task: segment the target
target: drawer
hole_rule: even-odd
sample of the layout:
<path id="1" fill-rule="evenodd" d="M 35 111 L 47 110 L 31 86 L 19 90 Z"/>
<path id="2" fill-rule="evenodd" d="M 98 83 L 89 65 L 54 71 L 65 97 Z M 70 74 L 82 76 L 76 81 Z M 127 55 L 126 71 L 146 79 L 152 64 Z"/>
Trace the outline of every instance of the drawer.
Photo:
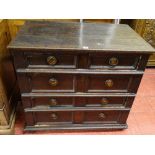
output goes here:
<path id="1" fill-rule="evenodd" d="M 35 93 L 40 92 L 55 92 L 59 93 L 64 92 L 128 92 L 135 93 L 137 90 L 141 80 L 142 75 L 127 75 L 119 74 L 121 75 L 111 74 L 103 74 L 98 75 L 90 74 L 82 75 L 58 73 L 50 74 L 52 73 L 18 73 L 18 79 L 20 88 L 22 93 L 27 93 L 31 92 Z"/>
<path id="2" fill-rule="evenodd" d="M 28 124 L 33 123 L 35 123 L 35 125 L 43 125 L 41 124 L 45 125 L 47 124 L 66 123 L 72 123 L 73 113 L 74 112 L 35 112 L 31 113 L 25 113 L 25 114 L 27 121 Z M 33 117 L 28 117 L 32 115 L 33 115 Z"/>
<path id="3" fill-rule="evenodd" d="M 63 108 L 63 107 L 67 108 L 78 107 L 99 107 L 103 108 L 108 107 L 106 108 L 115 107 L 128 107 L 130 108 L 133 102 L 134 98 L 133 96 L 127 96 L 129 97 L 123 96 L 125 97 L 117 96 L 112 96 L 94 97 L 71 97 L 73 96 L 67 97 L 56 97 L 52 96 L 54 97 L 22 97 L 22 101 L 23 105 L 24 108 L 39 107 L 46 107 L 44 106 L 51 107 L 59 107 Z"/>
<path id="4" fill-rule="evenodd" d="M 85 113 L 84 111 L 83 121 L 84 119 L 83 123 L 118 123 L 121 116 L 122 113 L 123 115 L 124 111 L 86 111 Z"/>
<path id="5" fill-rule="evenodd" d="M 47 126 L 45 125 L 63 124 L 85 124 L 110 124 L 125 123 L 127 117 L 129 113 L 129 110 L 124 111 L 116 110 L 105 110 L 101 111 L 92 111 L 74 112 L 70 111 L 66 112 L 67 111 L 62 112 L 58 111 L 54 112 L 50 111 L 44 111 L 26 112 L 25 114 L 26 122 L 28 126 L 35 125 L 40 125 Z"/>
<path id="6" fill-rule="evenodd" d="M 14 53 L 13 51 L 14 59 L 14 64 L 16 69 L 23 68 L 30 68 L 41 69 L 39 68 L 46 69 L 70 69 L 83 68 L 112 70 L 114 69 L 117 70 L 144 70 L 145 66 L 147 62 L 147 57 L 143 56 L 139 54 L 128 54 L 112 53 L 114 54 L 106 53 L 101 53 L 95 54 L 97 53 L 81 54 L 76 54 L 73 52 L 74 54 L 66 52 L 58 52 L 60 51 L 54 52 L 50 52 L 46 51 L 40 52 L 24 52 L 20 51 L 20 52 L 15 51 Z"/>
<path id="7" fill-rule="evenodd" d="M 87 76 L 86 89 L 87 92 L 130 92 L 135 93 L 137 91 L 142 75 L 122 75 L 117 74 L 119 75 L 89 75 Z"/>
<path id="8" fill-rule="evenodd" d="M 14 53 L 14 57 L 15 67 L 18 68 L 48 68 L 46 69 L 55 68 L 76 68 L 77 64 L 77 56 L 72 54 L 66 54 L 58 52 L 48 52 L 42 51 L 44 52 L 26 52 Z"/>
<path id="9" fill-rule="evenodd" d="M 86 98 L 86 107 L 103 107 L 101 108 L 110 107 L 131 107 L 134 100 L 134 97 L 130 96 L 126 97 L 113 97 L 105 96 L 103 97 L 90 97 Z"/>
<path id="10" fill-rule="evenodd" d="M 118 54 L 118 53 L 116 54 L 112 53 L 114 54 L 106 53 L 108 54 L 104 53 L 106 54 L 101 53 L 95 54 L 97 53 L 93 53 L 89 55 L 89 68 L 94 69 L 110 69 L 127 70 L 133 70 L 137 69 L 139 61 L 141 57 L 141 55 L 135 54 Z"/>
<path id="11" fill-rule="evenodd" d="M 22 103 L 24 108 L 28 108 L 35 107 L 39 106 L 39 107 L 43 106 L 54 107 L 72 107 L 74 104 L 74 98 L 72 97 L 22 97 Z"/>
<path id="12" fill-rule="evenodd" d="M 19 84 L 21 91 L 22 92 L 36 92 L 34 93 L 41 92 L 74 92 L 75 82 L 75 76 L 74 75 L 66 74 L 60 74 L 42 73 L 32 73 L 28 74 L 18 74 L 18 78 Z"/>

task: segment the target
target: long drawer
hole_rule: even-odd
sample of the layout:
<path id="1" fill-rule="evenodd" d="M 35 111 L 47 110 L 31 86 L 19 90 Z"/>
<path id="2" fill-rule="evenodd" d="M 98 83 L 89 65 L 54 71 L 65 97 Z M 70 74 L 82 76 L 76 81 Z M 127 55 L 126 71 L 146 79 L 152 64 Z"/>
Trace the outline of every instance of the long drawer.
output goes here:
<path id="1" fill-rule="evenodd" d="M 52 112 L 48 111 L 30 112 L 26 112 L 25 115 L 27 126 L 42 125 L 53 125 L 58 124 L 56 125 L 68 124 L 106 124 L 115 123 L 113 124 L 121 123 L 125 123 L 125 118 L 128 116 L 129 112 L 128 110 L 124 111 L 115 110 L 111 110 L 109 111 L 105 110 L 103 111 L 86 111 L 80 112 L 80 114 L 77 112 L 70 111 L 68 112 L 62 111 L 64 112 Z M 77 119 L 79 120 L 81 120 L 77 123 Z"/>
<path id="2" fill-rule="evenodd" d="M 64 108 L 83 107 L 90 108 L 88 107 L 110 108 L 126 107 L 130 108 L 132 105 L 134 98 L 134 96 L 108 96 L 104 95 L 100 97 L 81 97 L 65 96 L 63 97 L 59 96 L 45 97 L 47 96 L 33 97 L 22 97 L 22 99 L 23 107 L 26 108 L 42 107 L 57 108 Z"/>
<path id="3" fill-rule="evenodd" d="M 46 51 L 46 53 L 42 51 L 36 51 L 38 52 L 31 51 L 27 50 L 29 51 L 21 52 L 23 51 L 13 53 L 14 55 L 14 60 L 16 69 L 21 68 L 36 68 L 50 69 L 54 68 L 56 69 L 61 68 L 68 69 L 83 68 L 109 70 L 144 70 L 144 67 L 142 67 L 143 63 L 146 63 L 146 58 L 144 57 L 140 54 L 133 54 L 123 53 L 125 54 L 117 53 L 111 53 L 107 52 L 101 53 L 96 54 L 96 52 L 91 52 L 89 53 L 80 51 L 80 53 L 74 53 L 74 51 L 67 51 L 63 52 L 59 51 Z"/>
<path id="4" fill-rule="evenodd" d="M 141 80 L 142 75 L 134 74 L 129 75 L 119 74 L 121 75 L 113 74 L 102 74 L 98 75 L 92 74 L 84 74 L 86 75 L 80 74 L 72 74 L 52 73 L 18 73 L 18 77 L 20 89 L 22 93 L 27 93 L 34 92 L 32 93 L 45 92 L 56 92 L 58 93 L 65 92 L 113 92 L 128 93 L 126 92 L 132 93 L 136 93 L 138 87 Z"/>

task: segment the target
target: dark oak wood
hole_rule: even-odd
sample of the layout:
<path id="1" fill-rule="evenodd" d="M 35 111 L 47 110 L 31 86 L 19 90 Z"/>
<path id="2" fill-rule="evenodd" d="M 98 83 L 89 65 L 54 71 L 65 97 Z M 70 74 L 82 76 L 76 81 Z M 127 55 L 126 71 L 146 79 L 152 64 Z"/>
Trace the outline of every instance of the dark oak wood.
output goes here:
<path id="1" fill-rule="evenodd" d="M 83 54 L 77 54 L 73 51 L 70 53 L 65 52 L 59 51 L 55 52 L 51 50 L 50 52 L 46 52 L 42 51 L 38 52 L 29 52 L 29 51 L 18 53 L 14 52 L 14 60 L 15 62 L 19 61 L 18 62 L 15 67 L 21 69 L 19 68 L 32 69 L 76 69 L 74 68 L 79 69 L 77 68 L 84 69 L 95 69 L 102 70 L 100 69 L 107 70 L 114 70 L 112 69 L 119 70 L 140 70 L 144 69 L 139 67 L 141 66 L 138 62 L 143 62 L 144 64 L 146 58 L 141 55 L 143 54 L 132 54 L 132 55 L 128 53 L 125 54 L 104 52 L 105 53 L 100 53 L 96 54 L 96 52 L 94 52 Z M 48 58 L 51 58 L 49 57 L 54 57 L 56 61 L 55 64 L 52 65 L 48 63 Z M 112 58 L 116 58 L 118 60 L 118 64 L 116 65 L 112 65 L 111 66 L 110 61 Z M 143 61 L 140 60 L 143 59 Z"/>
<path id="2" fill-rule="evenodd" d="M 45 112 L 49 111 L 51 112 L 55 111 L 53 112 L 60 111 L 66 111 L 64 112 L 69 111 L 79 112 L 84 111 L 108 111 L 106 110 L 112 111 L 110 110 L 116 111 L 114 110 L 129 111 L 130 109 L 131 108 L 119 107 L 75 107 L 77 108 L 71 107 L 56 107 L 50 108 L 52 107 L 48 107 L 40 106 L 42 107 L 27 108 L 24 109 L 25 112 Z"/>
<path id="3" fill-rule="evenodd" d="M 102 54 L 102 53 L 97 54 L 95 53 L 91 53 L 89 56 L 89 67 L 92 69 L 109 69 L 110 71 L 110 69 L 114 70 L 112 69 L 125 70 L 133 70 L 137 68 L 138 68 L 138 63 L 141 56 L 142 55 L 134 54 L 119 54 L 115 53 L 111 54 L 107 53 Z M 115 59 L 117 59 L 117 63 L 116 65 L 112 65 L 110 62 L 112 58 Z"/>
<path id="4" fill-rule="evenodd" d="M 24 97 L 66 97 L 64 96 L 68 97 L 72 97 L 70 96 L 77 97 L 108 97 L 106 96 L 110 97 L 115 96 L 113 97 L 118 97 L 122 96 L 123 97 L 127 96 L 128 97 L 133 97 L 137 95 L 133 93 L 82 93 L 78 92 L 76 93 L 22 93 L 21 96 Z"/>
<path id="5" fill-rule="evenodd" d="M 55 97 L 57 96 L 49 97 L 22 97 L 23 105 L 24 108 L 38 107 L 43 108 L 43 107 L 52 108 L 66 108 L 83 107 L 89 108 L 90 107 L 94 108 L 97 107 L 102 109 L 103 108 L 108 108 L 127 107 L 131 107 L 134 97 L 130 96 L 129 97 L 125 96 L 126 97 L 119 96 L 115 97 L 115 96 L 110 97 L 105 95 L 106 96 L 101 97 L 97 96 L 97 97 L 90 96 L 92 97 L 66 97 L 68 96 L 60 97 Z M 106 99 L 107 103 L 104 102 L 102 101 Z"/>
<path id="6" fill-rule="evenodd" d="M 101 50 L 101 52 L 108 50 L 109 51 L 119 51 L 123 53 L 129 51 L 140 52 L 154 52 L 155 50 L 148 44 L 135 32 L 127 25 L 123 24 L 117 25 L 114 24 L 90 23 L 64 22 L 46 22 L 32 21 L 28 21 L 20 31 L 17 36 L 14 40 L 9 46 L 9 48 L 14 49 L 36 49 L 38 50 L 43 49 L 43 50 L 47 49 L 74 50 L 88 50 L 86 51 L 95 50 Z"/>
<path id="7" fill-rule="evenodd" d="M 154 49 L 141 38 L 130 28 L 126 25 L 101 24 L 89 23 L 82 24 L 78 23 L 52 22 L 31 22 L 26 23 L 24 27 L 22 28 L 13 42 L 9 46 L 14 59 L 14 64 L 17 74 L 18 81 L 21 93 L 23 106 L 25 114 L 25 130 L 33 131 L 34 130 L 86 130 L 123 129 L 127 128 L 126 122 L 140 83 L 150 53 L 154 52 Z"/>
<path id="8" fill-rule="evenodd" d="M 112 124 L 108 123 L 109 124 L 103 123 L 105 124 L 101 123 L 103 124 L 73 124 L 59 125 L 59 127 L 56 123 L 56 125 L 38 125 L 34 126 L 33 124 L 33 126 L 29 125 L 25 126 L 24 131 L 36 131 L 40 130 L 47 131 L 59 131 L 59 132 L 64 130 L 71 131 L 76 131 L 76 132 L 80 130 L 85 131 L 97 131 L 110 130 L 114 131 L 112 130 L 117 130 L 126 129 L 128 127 L 127 124 L 111 123 Z"/>
<path id="9" fill-rule="evenodd" d="M 60 69 L 17 69 L 16 72 L 19 73 L 51 73 L 49 74 L 55 73 L 59 73 L 63 74 L 61 73 L 68 74 L 100 74 L 98 75 L 103 74 L 101 75 L 105 74 L 103 75 L 108 74 L 118 74 L 116 75 L 126 74 L 130 75 L 132 74 L 136 75 L 145 73 L 143 72 L 145 71 L 129 70 L 104 70 L 106 71 L 99 70 L 81 69 L 66 69 L 68 70 Z"/>
<path id="10" fill-rule="evenodd" d="M 54 111 L 56 112 L 50 111 L 40 111 L 26 112 L 25 114 L 27 118 L 29 117 L 33 117 L 28 119 L 31 119 L 27 121 L 28 124 L 32 124 L 37 126 L 48 125 L 55 125 L 57 124 L 59 126 L 67 124 L 101 124 L 103 123 L 108 124 L 117 123 L 117 121 L 119 122 L 122 118 L 120 117 L 124 115 L 125 114 L 123 113 L 128 114 L 128 110 L 124 111 L 118 110 L 107 110 L 101 111 L 103 110 L 97 111 L 95 110 L 91 111 L 86 111 L 80 112 L 84 115 L 78 115 L 79 119 L 78 117 L 78 121 L 75 121 L 73 120 L 75 119 L 77 120 L 77 118 L 72 116 L 75 114 L 73 113 L 77 113 L 77 111 L 73 112 L 74 111 Z M 33 124 L 32 122 L 33 119 Z M 83 118 L 80 118 L 81 117 Z"/>
<path id="11" fill-rule="evenodd" d="M 46 67 L 47 69 L 54 68 L 52 69 L 61 68 L 76 68 L 77 64 L 77 55 L 71 54 L 66 54 L 62 53 L 60 54 L 57 52 L 48 52 L 44 54 L 42 52 L 38 52 L 36 53 L 32 51 L 32 52 L 15 53 L 14 61 L 18 61 L 19 63 L 14 65 L 16 65 L 16 68 L 41 68 L 45 69 Z M 51 57 L 54 57 L 56 61 L 53 65 L 48 63 L 48 59 Z"/>
<path id="12" fill-rule="evenodd" d="M 112 75 L 107 74 L 105 75 L 77 75 L 77 76 L 70 74 L 64 74 L 58 73 L 56 74 L 37 73 L 33 74 L 18 74 L 19 83 L 20 89 L 22 93 L 29 93 L 50 92 L 60 92 L 58 93 L 65 92 L 115 92 L 123 92 L 136 93 L 138 87 L 134 86 L 138 83 L 134 81 L 142 80 L 141 79 L 142 75 Z M 52 86 L 49 82 L 49 81 L 52 77 L 53 78 L 58 81 L 57 82 L 56 86 Z M 107 86 L 106 83 L 107 80 L 111 80 L 113 84 L 111 87 Z"/>

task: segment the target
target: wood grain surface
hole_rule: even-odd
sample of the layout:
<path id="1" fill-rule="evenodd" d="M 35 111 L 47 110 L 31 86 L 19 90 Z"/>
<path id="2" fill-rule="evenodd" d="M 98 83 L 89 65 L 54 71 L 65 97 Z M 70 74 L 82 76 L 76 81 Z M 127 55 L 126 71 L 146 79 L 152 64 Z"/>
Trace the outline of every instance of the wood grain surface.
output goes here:
<path id="1" fill-rule="evenodd" d="M 116 51 L 125 52 L 129 51 L 140 52 L 155 52 L 155 50 L 137 34 L 127 25 L 123 24 L 116 25 L 116 24 L 89 23 L 67 22 L 51 22 L 45 21 L 47 22 L 33 21 L 27 21 L 23 28 L 22 27 L 17 36 L 11 43 L 9 46 L 10 49 L 38 49 L 36 50 L 45 49 L 55 49 L 59 50 L 63 49 L 70 50 L 93 50 L 112 51 Z"/>

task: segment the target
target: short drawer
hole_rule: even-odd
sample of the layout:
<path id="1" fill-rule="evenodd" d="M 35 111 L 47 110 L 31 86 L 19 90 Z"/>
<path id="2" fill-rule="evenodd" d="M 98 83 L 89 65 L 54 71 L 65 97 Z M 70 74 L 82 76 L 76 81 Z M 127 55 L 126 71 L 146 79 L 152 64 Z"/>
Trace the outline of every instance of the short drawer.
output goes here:
<path id="1" fill-rule="evenodd" d="M 51 69 L 61 68 L 76 68 L 77 64 L 77 56 L 72 54 L 66 54 L 58 52 L 52 52 L 44 51 L 42 52 L 26 52 L 14 53 L 15 67 L 18 68 L 47 68 Z"/>
<path id="2" fill-rule="evenodd" d="M 44 106 L 51 107 L 72 107 L 74 104 L 74 98 L 72 97 L 22 97 L 22 103 L 24 108 L 39 107 L 46 107 Z"/>
<path id="3" fill-rule="evenodd" d="M 127 115 L 128 115 L 128 110 L 127 112 L 123 111 L 117 111 L 113 110 L 115 111 L 85 111 L 84 114 L 83 119 L 83 123 L 87 123 L 85 124 L 92 123 L 116 123 L 121 122 L 121 118 L 124 114 Z"/>
<path id="4" fill-rule="evenodd" d="M 74 75 L 64 74 L 60 74 L 42 73 L 35 73 L 25 74 L 21 73 L 23 74 L 18 74 L 18 78 L 19 84 L 21 91 L 22 92 L 56 92 L 73 92 L 75 91 L 74 88 L 75 82 L 75 77 Z"/>
<path id="5" fill-rule="evenodd" d="M 130 108 L 132 105 L 134 98 L 133 96 L 112 96 L 94 97 L 71 97 L 73 96 L 67 97 L 69 96 L 63 97 L 54 97 L 56 96 L 47 97 L 41 96 L 43 97 L 22 97 L 22 101 L 23 105 L 24 108 L 39 107 L 46 107 L 53 108 L 57 107 L 64 108 L 83 107 L 89 108 L 90 107 L 94 107 L 109 108 L 113 108 L 118 107 L 116 108 L 124 107 L 122 108 L 126 107 Z"/>
<path id="6" fill-rule="evenodd" d="M 134 54 L 116 54 L 112 53 L 114 54 L 106 53 L 108 54 L 104 53 L 105 54 L 101 53 L 95 54 L 97 53 L 93 53 L 89 55 L 89 68 L 94 69 L 110 69 L 127 70 L 134 70 L 138 68 L 138 64 L 140 60 L 141 56 L 142 55 Z"/>
<path id="7" fill-rule="evenodd" d="M 45 111 L 47 112 L 33 112 L 25 113 L 25 117 L 27 122 L 25 123 L 30 124 L 40 125 L 53 124 L 68 123 L 72 123 L 73 113 L 74 112 L 49 112 Z"/>
<path id="8" fill-rule="evenodd" d="M 38 123 L 45 122 L 72 122 L 72 112 L 36 112 L 35 115 L 36 120 Z"/>
<path id="9" fill-rule="evenodd" d="M 103 97 L 90 97 L 86 98 L 86 105 L 84 106 L 89 107 L 99 107 L 103 108 L 107 107 L 105 108 L 116 107 L 126 107 L 130 108 L 131 107 L 134 100 L 134 97 L 132 96 L 125 97 L 117 96 L 119 97 L 111 96 L 113 97 L 105 96 Z"/>
<path id="10" fill-rule="evenodd" d="M 88 92 L 130 92 L 135 93 L 137 91 L 142 75 L 124 75 L 120 74 L 116 75 L 109 75 L 105 74 L 107 75 L 89 75 L 87 76 L 86 85 L 87 83 L 86 90 Z"/>

